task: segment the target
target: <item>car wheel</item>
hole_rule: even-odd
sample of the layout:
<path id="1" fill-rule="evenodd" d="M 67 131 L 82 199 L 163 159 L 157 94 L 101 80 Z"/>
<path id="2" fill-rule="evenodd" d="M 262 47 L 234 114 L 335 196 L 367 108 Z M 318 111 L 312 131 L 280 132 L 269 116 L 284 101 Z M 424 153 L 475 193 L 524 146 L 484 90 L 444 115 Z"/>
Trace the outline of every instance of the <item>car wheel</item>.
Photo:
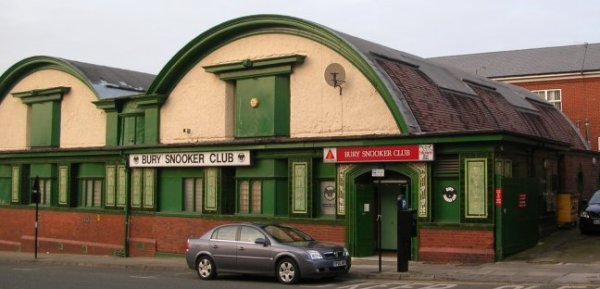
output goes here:
<path id="1" fill-rule="evenodd" d="M 298 282 L 300 278 L 300 271 L 295 261 L 289 258 L 284 258 L 277 263 L 276 270 L 276 275 L 279 282 L 286 284 L 293 284 Z"/>
<path id="2" fill-rule="evenodd" d="M 196 264 L 196 270 L 198 274 L 199 277 L 204 280 L 208 280 L 213 279 L 215 278 L 217 274 L 216 267 L 213 261 L 210 257 L 204 255 L 204 256 L 199 257 Z"/>

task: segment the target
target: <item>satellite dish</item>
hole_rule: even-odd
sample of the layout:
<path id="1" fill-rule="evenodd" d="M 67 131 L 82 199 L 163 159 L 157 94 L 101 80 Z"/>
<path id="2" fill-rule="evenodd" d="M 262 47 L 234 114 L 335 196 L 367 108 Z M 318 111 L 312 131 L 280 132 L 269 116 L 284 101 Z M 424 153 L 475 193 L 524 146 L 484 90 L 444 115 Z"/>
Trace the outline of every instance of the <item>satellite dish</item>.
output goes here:
<path id="1" fill-rule="evenodd" d="M 345 83 L 345 71 L 343 67 L 339 64 L 337 63 L 331 63 L 326 67 L 324 75 L 325 80 L 327 84 L 335 88 L 338 87 L 340 88 L 340 96 L 342 93 L 342 84 Z"/>

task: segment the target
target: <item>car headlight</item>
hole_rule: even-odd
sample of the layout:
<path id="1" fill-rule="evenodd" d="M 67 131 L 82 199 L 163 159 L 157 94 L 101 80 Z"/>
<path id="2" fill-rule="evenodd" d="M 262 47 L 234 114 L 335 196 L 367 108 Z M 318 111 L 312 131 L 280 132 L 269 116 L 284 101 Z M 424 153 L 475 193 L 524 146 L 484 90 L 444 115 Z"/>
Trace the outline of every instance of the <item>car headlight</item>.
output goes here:
<path id="1" fill-rule="evenodd" d="M 323 257 L 318 251 L 312 250 L 308 250 L 307 252 L 309 256 L 312 260 L 321 259 L 323 259 Z"/>
<path id="2" fill-rule="evenodd" d="M 590 218 L 589 213 L 586 211 L 582 211 L 580 215 L 580 217 L 585 218 Z"/>
<path id="3" fill-rule="evenodd" d="M 345 248 L 344 247 L 343 252 L 344 256 L 346 257 L 350 256 L 349 251 Z"/>

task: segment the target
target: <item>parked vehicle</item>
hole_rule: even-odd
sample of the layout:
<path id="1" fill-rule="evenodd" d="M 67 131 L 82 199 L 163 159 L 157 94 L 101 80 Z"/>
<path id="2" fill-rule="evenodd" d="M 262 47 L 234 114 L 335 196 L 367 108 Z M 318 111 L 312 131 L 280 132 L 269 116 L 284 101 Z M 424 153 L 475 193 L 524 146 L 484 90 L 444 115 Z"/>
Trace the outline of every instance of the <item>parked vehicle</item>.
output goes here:
<path id="1" fill-rule="evenodd" d="M 217 273 L 228 272 L 233 273 L 275 276 L 281 283 L 288 284 L 297 283 L 301 278 L 311 278 L 332 277 L 347 273 L 351 266 L 351 258 L 347 249 L 340 245 L 318 242 L 308 235 L 293 227 L 276 224 L 226 224 L 214 228 L 210 230 L 200 238 L 191 238 L 187 240 L 186 260 L 189 268 L 196 270 L 199 277 L 206 280 L 215 278 Z"/>
<path id="2" fill-rule="evenodd" d="M 579 223 L 580 232 L 583 234 L 594 232 L 600 232 L 600 190 L 594 193 L 591 198 L 588 202 L 582 201 L 585 208 L 580 214 Z"/>

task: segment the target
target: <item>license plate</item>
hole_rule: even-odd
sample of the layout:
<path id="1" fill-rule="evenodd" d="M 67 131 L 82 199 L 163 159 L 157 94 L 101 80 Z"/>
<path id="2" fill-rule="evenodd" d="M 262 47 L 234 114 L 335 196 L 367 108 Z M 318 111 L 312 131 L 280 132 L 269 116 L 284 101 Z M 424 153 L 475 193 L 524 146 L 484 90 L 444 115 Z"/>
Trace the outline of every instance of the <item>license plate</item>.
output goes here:
<path id="1" fill-rule="evenodd" d="M 340 260 L 342 261 L 335 261 L 333 262 L 333 266 L 336 267 L 346 266 L 346 261 L 344 260 Z"/>
<path id="2" fill-rule="evenodd" d="M 598 220 L 593 220 L 593 224 L 596 225 L 600 225 L 600 219 Z"/>

